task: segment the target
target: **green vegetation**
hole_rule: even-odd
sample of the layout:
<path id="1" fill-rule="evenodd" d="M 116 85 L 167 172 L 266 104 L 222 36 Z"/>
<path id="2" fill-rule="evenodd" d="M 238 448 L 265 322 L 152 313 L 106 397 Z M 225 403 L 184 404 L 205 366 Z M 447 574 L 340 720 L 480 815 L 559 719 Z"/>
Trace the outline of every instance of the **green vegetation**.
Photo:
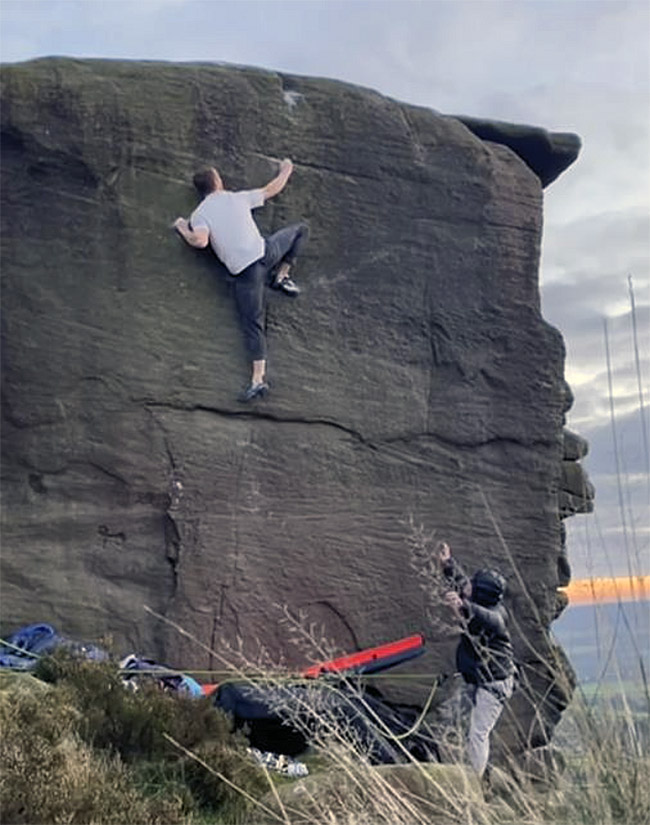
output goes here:
<path id="1" fill-rule="evenodd" d="M 241 822 L 248 804 L 242 795 L 182 751 L 183 747 L 233 783 L 259 795 L 269 789 L 263 773 L 247 758 L 245 739 L 232 735 L 227 717 L 211 707 L 209 701 L 172 696 L 147 683 L 135 691 L 124 687 L 115 664 L 82 662 L 62 653 L 39 662 L 36 677 L 4 674 L 0 686 L 0 807 L 2 823 L 69 823 L 73 825 L 109 823 L 166 824 L 195 822 L 200 817 L 218 812 L 222 822 Z"/>
<path id="2" fill-rule="evenodd" d="M 405 765 L 370 767 L 363 754 L 341 736 L 335 719 L 321 720 L 323 732 L 306 758 L 312 774 L 304 780 L 271 777 L 251 761 L 244 738 L 232 734 L 228 719 L 209 705 L 209 700 L 185 699 L 166 694 L 152 684 L 133 690 L 125 688 L 114 665 L 80 662 L 61 654 L 41 661 L 35 676 L 0 674 L 0 806 L 2 823 L 69 823 L 75 825 L 114 823 L 225 825 L 279 822 L 289 825 L 431 825 L 435 823 L 477 825 L 638 825 L 650 821 L 650 730 L 648 708 L 629 708 L 619 695 L 614 705 L 603 698 L 595 709 L 582 700 L 576 700 L 557 731 L 563 755 L 550 771 L 519 760 L 507 770 L 494 768 L 489 782 L 482 787 L 462 765 L 424 765 L 405 758 Z"/>

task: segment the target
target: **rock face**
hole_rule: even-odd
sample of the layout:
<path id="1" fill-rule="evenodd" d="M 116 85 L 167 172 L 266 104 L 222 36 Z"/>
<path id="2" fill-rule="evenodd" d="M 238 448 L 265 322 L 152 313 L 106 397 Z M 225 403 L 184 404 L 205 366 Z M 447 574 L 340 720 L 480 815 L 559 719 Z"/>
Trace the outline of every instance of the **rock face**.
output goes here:
<path id="1" fill-rule="evenodd" d="M 2 158 L 3 304 L 3 630 L 31 621 L 49 621 L 68 636 L 93 640 L 110 633 L 119 651 L 133 650 L 180 667 L 210 668 L 219 662 L 204 649 L 241 638 L 252 656 L 261 644 L 291 665 L 305 660 L 290 644 L 278 604 L 316 624 L 346 652 L 423 630 L 429 653 L 412 666 L 424 674 L 448 670 L 456 639 L 427 622 L 427 597 L 409 557 L 409 522 L 449 542 L 468 570 L 495 564 L 508 576 L 517 655 L 525 667 L 525 684 L 502 727 L 507 742 L 541 743 L 567 699 L 548 632 L 564 562 L 558 497 L 563 476 L 563 423 L 570 396 L 563 378 L 563 339 L 541 318 L 537 284 L 543 202 L 540 178 L 493 130 L 484 141 L 458 120 L 337 82 L 219 66 L 47 59 L 3 68 Z M 287 189 L 257 214 L 263 232 L 303 218 L 311 223 L 311 241 L 296 270 L 305 293 L 296 301 L 271 293 L 267 315 L 272 392 L 266 401 L 247 408 L 235 400 L 248 372 L 228 279 L 210 252 L 191 250 L 167 227 L 177 214 L 189 214 L 195 202 L 190 175 L 202 165 L 215 163 L 231 189 L 266 184 L 283 156 L 292 156 L 296 169 Z M 182 626 L 194 642 L 143 610 L 144 604 Z M 415 700 L 429 692 L 425 676 L 404 691 Z"/>

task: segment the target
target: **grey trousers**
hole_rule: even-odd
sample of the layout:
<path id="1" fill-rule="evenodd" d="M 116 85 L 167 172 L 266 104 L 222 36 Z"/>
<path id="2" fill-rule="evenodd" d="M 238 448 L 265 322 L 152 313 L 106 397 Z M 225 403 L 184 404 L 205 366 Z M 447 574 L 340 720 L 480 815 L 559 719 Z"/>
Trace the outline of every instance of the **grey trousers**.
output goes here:
<path id="1" fill-rule="evenodd" d="M 501 714 L 505 703 L 512 694 L 514 686 L 514 677 L 490 683 L 487 687 L 466 683 L 459 673 L 447 677 L 441 686 L 438 700 L 428 720 L 431 729 L 436 740 L 441 761 L 451 763 L 462 761 L 465 751 L 472 767 L 480 777 L 485 771 L 489 756 L 489 737 Z"/>
<path id="2" fill-rule="evenodd" d="M 489 756 L 489 737 L 497 722 L 504 708 L 504 704 L 512 695 L 514 684 L 514 677 L 510 676 L 505 680 L 492 682 L 485 686 L 476 686 L 473 705 L 470 715 L 470 722 L 467 743 L 468 758 L 475 772 L 482 777 L 487 765 Z"/>
<path id="3" fill-rule="evenodd" d="M 308 225 L 299 222 L 283 228 L 265 239 L 265 256 L 250 265 L 237 276 L 233 276 L 235 299 L 238 310 L 246 348 L 251 361 L 265 360 L 267 356 L 267 348 L 265 330 L 266 297 L 265 288 L 272 270 L 282 263 L 293 264 L 308 235 Z"/>

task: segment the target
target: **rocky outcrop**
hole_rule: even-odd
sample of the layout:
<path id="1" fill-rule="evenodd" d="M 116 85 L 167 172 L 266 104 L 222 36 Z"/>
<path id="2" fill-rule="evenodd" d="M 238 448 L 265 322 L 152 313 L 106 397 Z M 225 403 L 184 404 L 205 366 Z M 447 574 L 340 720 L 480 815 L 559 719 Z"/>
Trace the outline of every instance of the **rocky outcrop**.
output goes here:
<path id="1" fill-rule="evenodd" d="M 594 486 L 589 480 L 585 470 L 579 462 L 588 453 L 588 445 L 585 439 L 565 428 L 564 433 L 562 470 L 560 480 L 559 508 L 561 517 L 565 518 L 572 515 L 592 512 L 595 493 Z"/>
<path id="2" fill-rule="evenodd" d="M 581 141 L 577 135 L 569 133 L 550 133 L 546 130 L 523 125 L 461 116 L 457 118 L 468 127 L 479 138 L 509 147 L 535 172 L 544 187 L 551 183 L 577 159 L 581 146 Z"/>
<path id="3" fill-rule="evenodd" d="M 577 434 L 565 428 L 563 432 L 563 457 L 559 484 L 558 501 L 560 518 L 565 519 L 574 515 L 593 512 L 595 489 L 579 461 L 588 454 L 588 442 Z M 558 555 L 558 585 L 565 588 L 571 581 L 571 570 L 566 543 L 566 528 L 562 523 L 560 535 L 560 551 Z M 568 598 L 565 592 L 558 590 L 556 596 L 556 607 L 554 618 L 558 617 L 568 605 Z"/>
<path id="4" fill-rule="evenodd" d="M 558 561 L 562 550 L 559 494 L 576 495 L 561 434 L 569 395 L 563 376 L 563 339 L 540 315 L 538 273 L 543 185 L 555 149 L 538 168 L 507 140 L 480 139 L 475 126 L 337 82 L 220 66 L 61 60 L 43 60 L 2 69 L 3 489 L 2 617 L 4 629 L 37 620 L 52 622 L 66 635 L 91 640 L 110 633 L 116 645 L 187 669 L 218 665 L 206 649 L 242 638 L 251 657 L 263 646 L 292 665 L 306 654 L 291 647 L 278 605 L 316 625 L 344 651 L 424 630 L 430 652 L 412 667 L 423 675 L 448 669 L 456 639 L 434 622 L 444 611 L 422 589 L 408 549 L 414 527 L 449 541 L 467 569 L 497 564 L 508 577 L 517 651 L 527 680 L 501 730 L 508 743 L 542 743 L 567 695 L 547 629 L 557 609 Z M 264 403 L 244 408 L 235 400 L 247 370 L 228 280 L 209 253 L 186 248 L 168 228 L 172 218 L 192 210 L 191 174 L 200 164 L 216 163 L 231 188 L 258 187 L 276 173 L 273 159 L 290 155 L 297 167 L 288 188 L 258 214 L 265 232 L 301 218 L 311 222 L 311 241 L 297 271 L 305 293 L 295 302 L 273 292 L 267 314 L 272 392 Z M 145 605 L 186 629 L 194 642 L 143 610 Z M 414 701 L 428 694 L 427 676 L 404 690 Z"/>

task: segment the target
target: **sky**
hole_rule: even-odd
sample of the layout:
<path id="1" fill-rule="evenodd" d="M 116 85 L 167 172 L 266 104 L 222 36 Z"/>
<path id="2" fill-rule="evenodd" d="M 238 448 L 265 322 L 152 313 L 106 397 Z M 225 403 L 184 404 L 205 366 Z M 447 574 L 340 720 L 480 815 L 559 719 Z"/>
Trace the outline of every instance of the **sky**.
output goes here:
<path id="1" fill-rule="evenodd" d="M 596 577 L 572 580 L 564 590 L 572 604 L 610 603 L 647 600 L 650 596 L 650 576 L 642 576 L 607 578 Z"/>
<path id="2" fill-rule="evenodd" d="M 0 60 L 10 63 L 49 55 L 182 61 L 200 60 L 255 66 L 295 74 L 334 78 L 368 87 L 394 98 L 440 111 L 529 124 L 579 134 L 584 144 L 579 160 L 546 190 L 540 285 L 544 317 L 564 334 L 567 350 L 566 376 L 576 396 L 567 424 L 590 441 L 591 451 L 584 463 L 597 490 L 596 513 L 568 520 L 569 557 L 576 576 L 640 575 L 650 573 L 650 479 L 648 473 L 650 337 L 650 2 L 643 0 L 292 0 L 0 0 Z M 636 312 L 631 312 L 630 277 Z"/>

